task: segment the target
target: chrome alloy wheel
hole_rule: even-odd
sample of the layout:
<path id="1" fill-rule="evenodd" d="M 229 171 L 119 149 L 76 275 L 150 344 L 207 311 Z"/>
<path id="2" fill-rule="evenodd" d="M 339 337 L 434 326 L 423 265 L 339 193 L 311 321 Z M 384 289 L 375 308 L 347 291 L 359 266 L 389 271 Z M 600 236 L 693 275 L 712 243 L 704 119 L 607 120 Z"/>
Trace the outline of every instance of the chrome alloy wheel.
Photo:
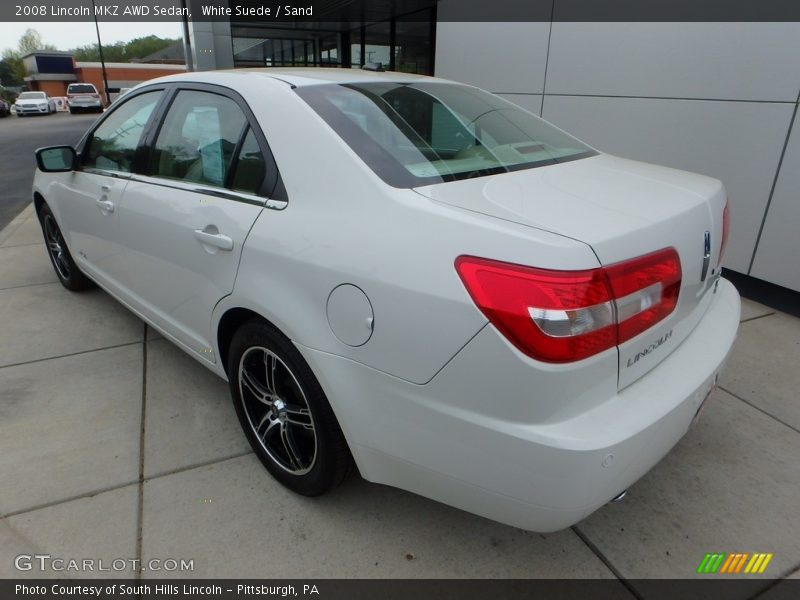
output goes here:
<path id="1" fill-rule="evenodd" d="M 309 472 L 315 464 L 317 452 L 317 432 L 306 397 L 295 376 L 283 360 L 271 351 L 263 347 L 251 347 L 244 352 L 239 364 L 238 373 L 239 395 L 248 421 L 260 444 L 273 462 L 284 470 L 294 475 L 303 475 Z"/>
<path id="2" fill-rule="evenodd" d="M 53 217 L 49 214 L 44 217 L 44 229 L 47 247 L 55 267 L 60 277 L 65 280 L 70 279 L 70 268 L 63 237 L 60 230 Z"/>

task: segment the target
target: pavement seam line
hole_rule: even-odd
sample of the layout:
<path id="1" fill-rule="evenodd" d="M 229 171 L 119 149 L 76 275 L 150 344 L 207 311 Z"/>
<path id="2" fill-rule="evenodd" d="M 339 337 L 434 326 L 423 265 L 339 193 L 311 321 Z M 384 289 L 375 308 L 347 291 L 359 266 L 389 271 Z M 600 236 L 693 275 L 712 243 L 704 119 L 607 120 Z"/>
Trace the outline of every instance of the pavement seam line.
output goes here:
<path id="1" fill-rule="evenodd" d="M 136 555 L 139 567 L 135 575 L 135 579 L 140 579 L 142 575 L 142 569 L 143 521 L 144 483 L 145 444 L 146 424 L 147 377 L 147 333 L 148 327 L 146 321 L 143 325 L 142 350 L 142 380 L 141 413 L 140 432 L 139 449 L 140 455 L 139 465 L 137 519 L 137 528 Z"/>
<path id="2" fill-rule="evenodd" d="M 136 480 L 126 482 L 116 485 L 110 487 L 97 490 L 93 490 L 78 495 L 49 502 L 9 512 L 2 515 L 2 519 L 14 517 L 56 506 L 74 501 L 93 497 L 105 493 L 114 491 L 136 484 Z"/>
<path id="3" fill-rule="evenodd" d="M 756 320 L 771 316 L 773 316 L 777 314 L 776 312 L 772 312 L 762 315 L 760 315 L 741 320 L 740 325 L 744 323 L 750 322 Z"/>
<path id="4" fill-rule="evenodd" d="M 638 600 L 644 600 L 644 598 L 622 574 L 601 551 L 597 545 L 592 542 L 585 533 L 581 531 L 577 525 L 569 527 L 589 549 L 612 573 L 625 588 Z"/>
<path id="5" fill-rule="evenodd" d="M 50 282 L 31 283 L 14 286 L 4 287 L 0 287 L 0 291 L 12 290 L 21 289 L 29 287 L 34 287 L 54 284 L 55 283 L 60 283 L 57 281 L 48 281 Z"/>
<path id="6" fill-rule="evenodd" d="M 773 581 L 766 587 L 762 590 L 758 592 L 747 600 L 757 600 L 765 595 L 774 588 L 784 581 L 786 581 L 788 577 L 796 573 L 800 572 L 800 564 L 796 565 L 796 566 L 789 569 Z"/>
<path id="7" fill-rule="evenodd" d="M 762 408 L 745 399 L 720 384 L 718 387 L 725 392 L 740 401 L 760 412 L 779 423 L 790 429 L 796 433 L 800 434 L 800 429 L 797 428 L 786 422 Z"/>
<path id="8" fill-rule="evenodd" d="M 59 499 L 54 501 L 31 507 L 16 510 L 0 516 L 0 520 L 29 513 L 74 501 L 92 497 L 105 493 L 142 483 L 147 483 L 151 481 L 205 467 L 218 464 L 253 454 L 253 450 L 248 450 L 231 455 L 185 466 L 151 476 L 145 477 L 141 483 L 138 479 L 133 480 L 117 485 L 87 492 L 75 496 Z"/>
<path id="9" fill-rule="evenodd" d="M 31 243 L 15 244 L 0 244 L 0 250 L 12 248 L 17 248 L 31 246 L 38 246 L 42 245 L 42 242 L 29 242 Z"/>
<path id="10" fill-rule="evenodd" d="M 212 459 L 199 463 L 194 463 L 194 464 L 159 473 L 149 476 L 144 479 L 145 484 L 154 480 L 163 478 L 168 476 L 182 473 L 196 469 L 218 464 L 253 454 L 254 454 L 252 450 L 247 450 L 235 454 L 220 458 Z"/>
<path id="11" fill-rule="evenodd" d="M 110 346 L 74 352 L 56 356 L 37 359 L 15 363 L 0 365 L 0 369 L 21 366 L 38 363 L 46 361 L 59 359 L 108 350 L 132 346 L 143 343 L 139 341 L 134 342 L 128 342 Z"/>

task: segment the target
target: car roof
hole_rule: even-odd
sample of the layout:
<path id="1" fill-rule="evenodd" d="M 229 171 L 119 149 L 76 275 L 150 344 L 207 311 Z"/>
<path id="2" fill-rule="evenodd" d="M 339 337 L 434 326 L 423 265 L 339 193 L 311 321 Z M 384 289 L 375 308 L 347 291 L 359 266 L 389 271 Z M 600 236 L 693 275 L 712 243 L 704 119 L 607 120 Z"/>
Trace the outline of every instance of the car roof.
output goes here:
<path id="1" fill-rule="evenodd" d="M 386 82 L 409 83 L 422 81 L 429 82 L 447 82 L 447 80 L 421 75 L 393 72 L 388 71 L 378 72 L 359 69 L 302 67 L 298 68 L 282 67 L 271 67 L 267 68 L 251 68 L 215 71 L 193 72 L 168 76 L 157 81 L 189 81 L 201 83 L 218 83 L 222 80 L 232 76 L 250 79 L 260 78 L 283 82 L 297 87 L 330 83 L 345 83 Z"/>

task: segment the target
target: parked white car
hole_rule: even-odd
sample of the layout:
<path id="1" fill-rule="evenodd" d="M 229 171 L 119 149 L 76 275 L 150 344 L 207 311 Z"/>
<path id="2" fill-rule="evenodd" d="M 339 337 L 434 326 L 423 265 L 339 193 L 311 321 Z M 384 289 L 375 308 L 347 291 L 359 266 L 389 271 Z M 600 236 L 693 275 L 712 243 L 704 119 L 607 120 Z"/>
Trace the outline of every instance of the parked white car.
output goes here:
<path id="1" fill-rule="evenodd" d="M 67 90 L 67 102 L 70 113 L 73 114 L 82 111 L 103 112 L 103 103 L 100 95 L 95 86 L 89 83 L 73 83 L 68 85 Z"/>
<path id="2" fill-rule="evenodd" d="M 18 117 L 34 114 L 42 114 L 49 115 L 56 112 L 55 101 L 44 92 L 38 91 L 30 91 L 28 92 L 22 92 L 17 98 L 14 105 L 14 111 Z"/>
<path id="3" fill-rule="evenodd" d="M 341 482 L 353 463 L 367 480 L 400 487 L 507 524 L 544 532 L 568 527 L 625 491 L 679 442 L 702 409 L 735 338 L 741 309 L 738 293 L 720 274 L 728 227 L 727 194 L 718 180 L 602 154 L 519 107 L 477 88 L 421 76 L 344 70 L 269 69 L 180 75 L 154 81 L 122 97 L 77 145 L 39 150 L 33 193 L 53 266 L 65 287 L 75 291 L 96 283 L 206 367 L 229 381 L 232 399 L 249 442 L 272 476 L 299 494 L 319 495 Z"/>

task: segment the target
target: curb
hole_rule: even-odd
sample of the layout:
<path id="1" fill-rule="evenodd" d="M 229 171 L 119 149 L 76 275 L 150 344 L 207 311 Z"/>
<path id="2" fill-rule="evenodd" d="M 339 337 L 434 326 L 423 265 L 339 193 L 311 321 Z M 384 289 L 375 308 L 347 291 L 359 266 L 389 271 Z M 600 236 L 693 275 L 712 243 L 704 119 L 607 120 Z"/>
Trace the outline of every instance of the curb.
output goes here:
<path id="1" fill-rule="evenodd" d="M 4 228 L 0 232 L 0 245 L 6 242 L 24 222 L 34 215 L 34 207 L 32 202 L 27 206 Z"/>

